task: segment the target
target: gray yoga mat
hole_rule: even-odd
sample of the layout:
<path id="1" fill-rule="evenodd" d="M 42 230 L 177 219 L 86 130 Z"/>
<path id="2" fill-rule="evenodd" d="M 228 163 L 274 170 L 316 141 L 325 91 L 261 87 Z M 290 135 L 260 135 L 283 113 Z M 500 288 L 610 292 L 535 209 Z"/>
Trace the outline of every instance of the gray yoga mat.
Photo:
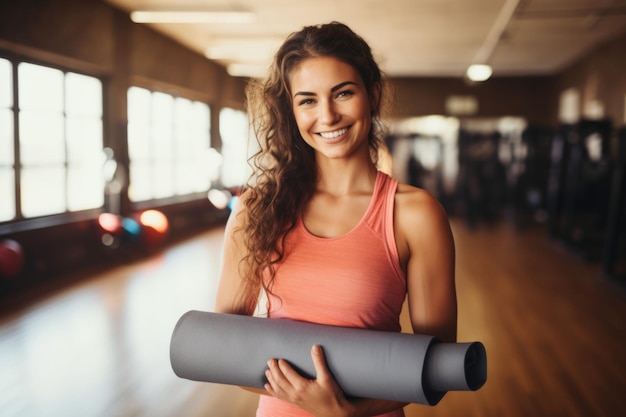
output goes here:
<path id="1" fill-rule="evenodd" d="M 448 391 L 477 390 L 486 382 L 486 355 L 484 347 L 480 342 L 464 343 L 441 343 L 432 336 L 328 326 L 283 319 L 272 319 L 197 311 L 189 311 L 180 318 L 173 332 L 170 348 L 171 365 L 176 375 L 182 378 L 199 381 L 262 388 L 266 381 L 264 373 L 269 358 L 287 359 L 304 377 L 315 378 L 315 370 L 311 357 L 311 347 L 317 343 L 323 347 L 328 366 L 346 395 L 432 405 L 436 405 Z"/>

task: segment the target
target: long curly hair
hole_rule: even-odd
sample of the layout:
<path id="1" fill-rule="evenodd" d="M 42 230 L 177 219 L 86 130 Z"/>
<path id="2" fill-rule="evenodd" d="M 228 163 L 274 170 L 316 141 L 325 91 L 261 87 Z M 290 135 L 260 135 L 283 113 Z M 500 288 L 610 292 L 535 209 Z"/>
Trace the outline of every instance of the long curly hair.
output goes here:
<path id="1" fill-rule="evenodd" d="M 314 151 L 301 137 L 293 112 L 289 81 L 292 71 L 304 60 L 315 57 L 334 57 L 352 66 L 360 75 L 370 97 L 378 98 L 378 102 L 372 107 L 372 125 L 368 139 L 372 161 L 376 164 L 378 152 L 383 143 L 384 126 L 381 120 L 381 109 L 385 87 L 383 75 L 366 41 L 344 24 L 337 22 L 307 27 L 290 35 L 275 54 L 268 77 L 264 80 L 250 80 L 246 89 L 248 114 L 260 149 L 250 160 L 254 171 L 245 190 L 246 218 L 241 229 L 246 254 L 241 264 L 244 287 L 240 295 L 243 314 L 253 314 L 261 287 L 270 294 L 275 272 L 275 267 L 285 256 L 284 244 L 286 236 L 295 226 L 302 210 L 314 192 L 318 176 Z"/>

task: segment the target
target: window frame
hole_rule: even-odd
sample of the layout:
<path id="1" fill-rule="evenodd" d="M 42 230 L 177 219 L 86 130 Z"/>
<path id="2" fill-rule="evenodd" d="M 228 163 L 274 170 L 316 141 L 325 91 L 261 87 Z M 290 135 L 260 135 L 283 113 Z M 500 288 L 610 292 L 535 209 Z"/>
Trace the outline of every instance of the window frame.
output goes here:
<path id="1" fill-rule="evenodd" d="M 215 109 L 218 108 L 210 96 L 197 91 L 148 78 L 139 76 L 132 76 L 130 80 L 129 84 L 125 90 L 127 95 L 130 88 L 135 87 L 147 90 L 151 93 L 161 93 L 169 95 L 174 98 L 179 98 L 202 103 L 208 107 L 209 115 L 208 124 L 208 138 L 207 149 L 214 148 L 213 132 L 215 128 Z M 208 190 L 179 195 L 167 196 L 135 201 L 128 196 L 128 200 L 131 207 L 135 210 L 142 210 L 152 208 L 156 208 L 192 202 L 207 199 Z M 130 186 L 130 180 L 132 160 L 128 151 L 128 166 L 126 166 L 128 179 Z M 126 134 L 126 142 L 129 148 L 128 126 L 130 122 L 128 119 L 128 100 L 126 115 L 127 119 Z M 217 150 L 221 153 L 221 149 Z"/>
<path id="2" fill-rule="evenodd" d="M 30 48 L 17 48 L 0 48 L 0 57 L 10 62 L 11 66 L 13 103 L 11 107 L 13 123 L 13 153 L 14 191 L 15 217 L 9 220 L 0 220 L 0 235 L 15 233 L 89 220 L 97 217 L 103 210 L 103 206 L 99 207 L 69 211 L 66 204 L 65 212 L 29 217 L 25 217 L 22 212 L 21 192 L 22 184 L 22 165 L 20 161 L 20 148 L 19 144 L 20 132 L 19 114 L 18 67 L 20 63 L 25 63 L 47 67 L 61 71 L 65 76 L 70 73 L 96 78 L 100 81 L 102 88 L 102 133 L 103 147 L 107 147 L 108 128 L 107 124 L 108 118 L 106 93 L 109 79 L 107 70 L 95 65 L 87 64 L 68 58 Z M 67 160 L 63 164 L 65 172 L 68 168 Z"/>

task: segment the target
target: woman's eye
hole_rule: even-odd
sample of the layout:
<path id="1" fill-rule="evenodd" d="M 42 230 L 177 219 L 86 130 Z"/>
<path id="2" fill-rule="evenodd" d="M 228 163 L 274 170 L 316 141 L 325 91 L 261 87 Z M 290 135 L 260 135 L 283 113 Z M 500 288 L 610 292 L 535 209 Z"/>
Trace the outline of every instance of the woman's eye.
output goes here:
<path id="1" fill-rule="evenodd" d="M 337 94 L 337 98 L 343 98 L 351 96 L 355 93 L 354 92 L 350 90 L 345 90 L 343 91 L 342 91 Z"/>
<path id="2" fill-rule="evenodd" d="M 307 98 L 309 99 L 304 99 L 299 102 L 298 104 L 301 105 L 308 105 L 313 103 L 314 102 L 313 99 Z"/>

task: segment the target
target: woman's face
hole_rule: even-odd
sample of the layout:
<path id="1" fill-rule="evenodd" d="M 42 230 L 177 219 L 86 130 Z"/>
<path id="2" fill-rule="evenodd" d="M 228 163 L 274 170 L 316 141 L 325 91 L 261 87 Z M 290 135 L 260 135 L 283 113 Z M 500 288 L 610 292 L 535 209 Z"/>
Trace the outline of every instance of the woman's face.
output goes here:
<path id="1" fill-rule="evenodd" d="M 324 157 L 331 159 L 346 158 L 365 155 L 369 159 L 368 135 L 371 127 L 371 100 L 360 76 L 353 67 L 333 57 L 316 57 L 307 59 L 294 68 L 289 78 L 293 111 L 298 128 L 303 139 L 315 150 L 317 158 Z"/>

